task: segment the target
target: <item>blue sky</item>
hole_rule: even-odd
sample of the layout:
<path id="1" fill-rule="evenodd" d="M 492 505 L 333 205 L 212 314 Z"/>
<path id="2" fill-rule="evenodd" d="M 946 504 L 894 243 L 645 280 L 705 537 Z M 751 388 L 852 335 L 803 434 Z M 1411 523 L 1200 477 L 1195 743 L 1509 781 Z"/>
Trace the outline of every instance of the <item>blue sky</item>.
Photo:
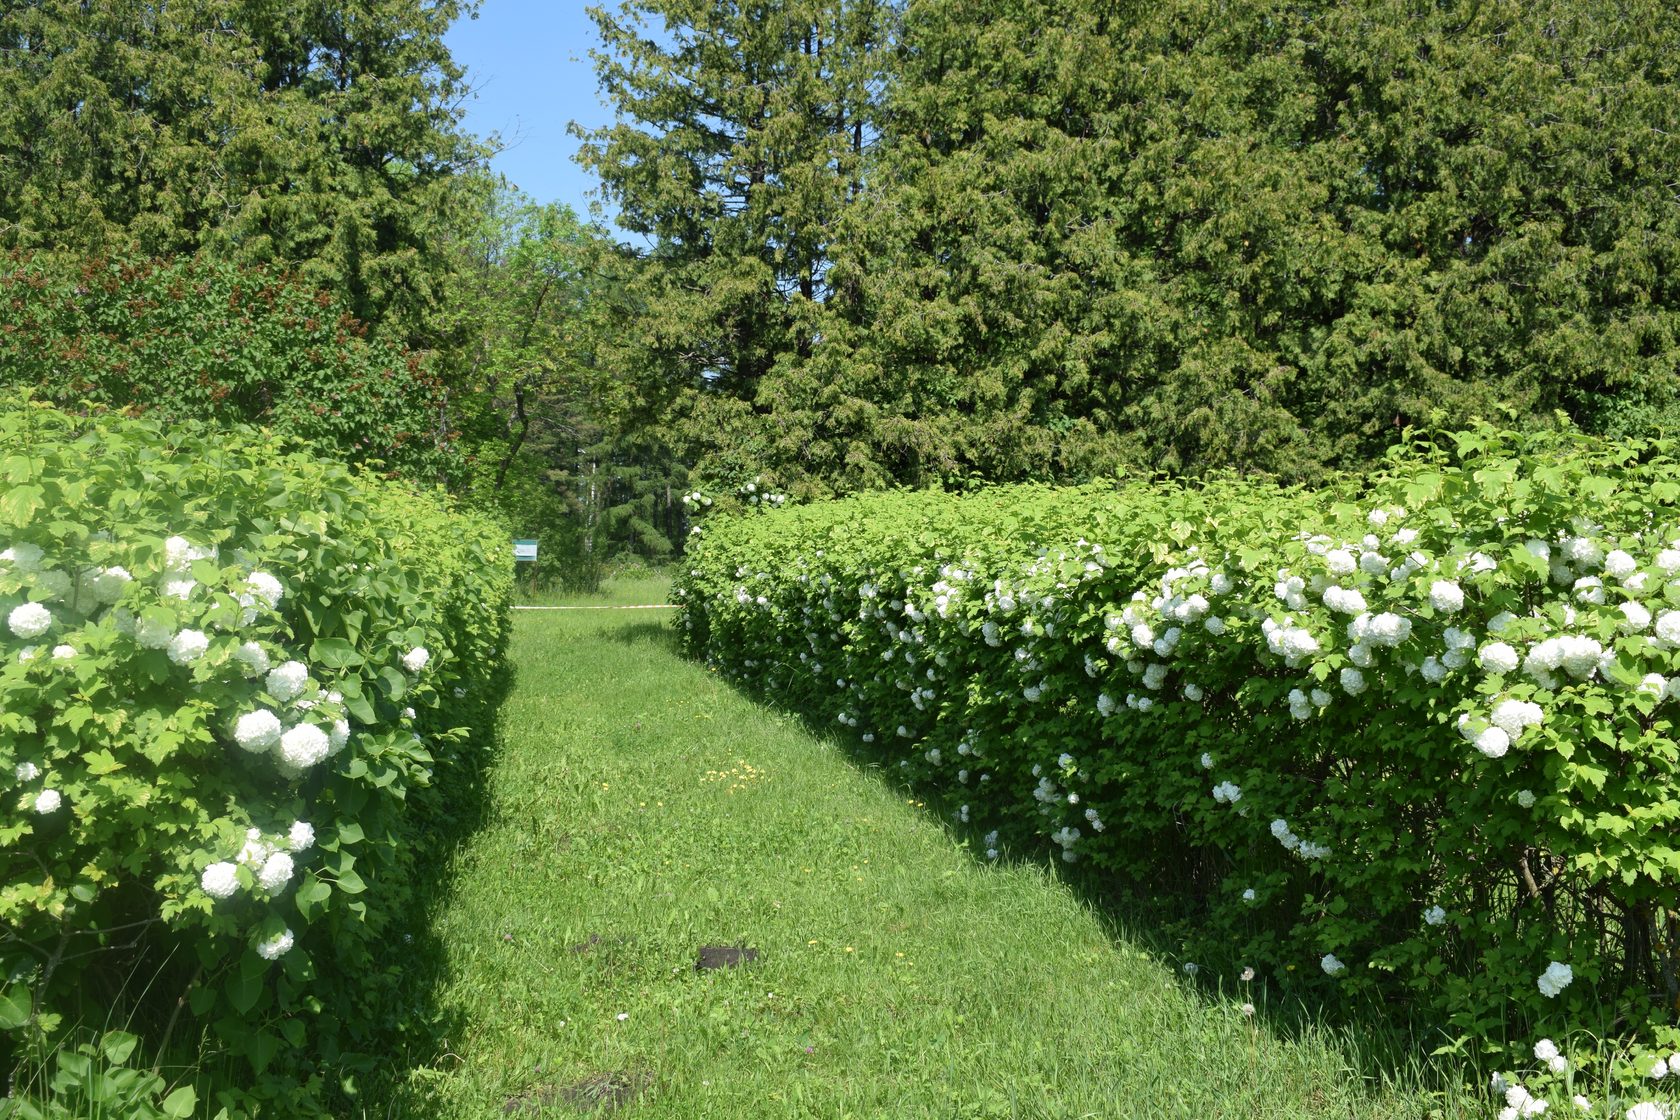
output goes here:
<path id="1" fill-rule="evenodd" d="M 465 104 L 465 128 L 480 136 L 499 131 L 506 149 L 491 165 L 537 202 L 566 202 L 586 218 L 594 179 L 572 161 L 578 142 L 566 132 L 572 119 L 589 128 L 611 123 L 612 113 L 599 102 L 593 67 L 587 52 L 599 43 L 581 0 L 483 0 L 477 20 L 458 20 L 445 39 L 454 58 L 468 70 L 468 83 L 478 90 Z"/>

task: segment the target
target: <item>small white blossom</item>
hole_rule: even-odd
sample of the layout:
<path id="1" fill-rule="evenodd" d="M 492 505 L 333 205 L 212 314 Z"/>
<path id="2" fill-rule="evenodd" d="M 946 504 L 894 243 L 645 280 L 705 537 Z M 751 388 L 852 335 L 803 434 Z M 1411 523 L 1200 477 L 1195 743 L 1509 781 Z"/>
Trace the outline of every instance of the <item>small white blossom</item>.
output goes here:
<path id="1" fill-rule="evenodd" d="M 412 673 L 420 673 L 428 663 L 430 658 L 429 651 L 424 647 L 414 647 L 402 656 L 402 660 L 405 667 Z"/>
<path id="2" fill-rule="evenodd" d="M 288 831 L 287 844 L 291 851 L 300 853 L 312 847 L 315 841 L 315 833 L 312 825 L 303 821 L 295 821 Z"/>
<path id="3" fill-rule="evenodd" d="M 1345 971 L 1346 966 L 1333 953 L 1328 953 L 1320 960 L 1321 967 L 1326 974 L 1333 977 Z"/>
<path id="4" fill-rule="evenodd" d="M 295 865 L 291 856 L 285 852 L 277 851 L 269 855 L 256 877 L 260 886 L 271 893 L 278 892 L 289 882 L 294 872 Z"/>
<path id="5" fill-rule="evenodd" d="M 1539 990 L 1549 998 L 1554 998 L 1573 981 L 1573 972 L 1571 966 L 1553 960 L 1538 980 Z"/>
<path id="6" fill-rule="evenodd" d="M 42 815 L 49 815 L 55 812 L 60 808 L 62 801 L 61 794 L 53 789 L 47 788 L 42 790 L 34 797 L 33 808 L 36 813 Z"/>
<path id="7" fill-rule="evenodd" d="M 304 691 L 308 678 L 308 669 L 303 663 L 292 660 L 274 668 L 267 673 L 265 681 L 266 690 L 277 700 L 284 702 L 292 699 Z"/>
<path id="8" fill-rule="evenodd" d="M 17 637 L 28 640 L 41 636 L 51 627 L 52 616 L 49 610 L 39 603 L 27 602 L 13 608 L 8 617 L 8 626 Z"/>
<path id="9" fill-rule="evenodd" d="M 1460 586 L 1455 581 L 1437 580 L 1431 584 L 1429 592 L 1429 602 L 1436 611 L 1444 613 L 1452 613 L 1462 609 L 1464 602 L 1464 595 Z"/>
<path id="10" fill-rule="evenodd" d="M 325 758 L 331 752 L 329 736 L 319 728 L 311 724 L 303 723 L 295 726 L 281 736 L 279 748 L 281 758 L 287 764 L 300 770 L 314 766 Z"/>
<path id="11" fill-rule="evenodd" d="M 292 948 L 295 942 L 293 933 L 287 928 L 278 934 L 259 943 L 256 948 L 259 955 L 267 960 L 275 960 L 282 956 Z"/>
<path id="12" fill-rule="evenodd" d="M 168 645 L 167 650 L 170 660 L 179 665 L 186 665 L 195 661 L 208 650 L 208 637 L 203 631 L 192 629 L 183 629 L 174 635 Z"/>
<path id="13" fill-rule="evenodd" d="M 1423 921 L 1430 926 L 1440 926 L 1446 921 L 1446 911 L 1440 905 L 1434 905 L 1425 910 L 1423 914 Z"/>
<path id="14" fill-rule="evenodd" d="M 210 864 L 203 872 L 201 878 L 201 889 L 207 894 L 216 899 L 224 899 L 234 894 L 238 888 L 237 869 L 235 863 L 225 862 L 219 862 Z"/>

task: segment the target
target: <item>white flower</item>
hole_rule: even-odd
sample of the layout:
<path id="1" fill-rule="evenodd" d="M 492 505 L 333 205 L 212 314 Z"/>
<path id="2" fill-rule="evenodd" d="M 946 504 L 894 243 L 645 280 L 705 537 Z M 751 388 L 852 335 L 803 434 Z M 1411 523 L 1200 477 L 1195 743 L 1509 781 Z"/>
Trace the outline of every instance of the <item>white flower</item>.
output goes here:
<path id="1" fill-rule="evenodd" d="M 289 829 L 287 842 L 290 849 L 294 852 L 302 852 L 308 850 L 315 842 L 315 833 L 313 827 L 309 823 L 302 821 L 295 821 Z"/>
<path id="2" fill-rule="evenodd" d="M 1253 902 L 1256 898 L 1256 893 L 1253 888 L 1247 888 L 1242 893 L 1242 899 L 1246 902 Z"/>
<path id="3" fill-rule="evenodd" d="M 1477 732 L 1473 741 L 1475 746 L 1484 756 L 1497 759 L 1504 756 L 1508 751 L 1511 739 L 1508 733 L 1501 727 L 1490 725 Z"/>
<path id="4" fill-rule="evenodd" d="M 1357 560 L 1353 553 L 1346 549 L 1336 549 L 1325 554 L 1326 566 L 1331 575 L 1339 577 L 1352 574 L 1357 569 Z"/>
<path id="5" fill-rule="evenodd" d="M 20 572 L 32 572 L 38 569 L 45 553 L 40 547 L 31 543 L 23 542 L 14 545 L 0 553 L 0 559 L 9 563 Z"/>
<path id="6" fill-rule="evenodd" d="M 1234 804 L 1242 798 L 1241 788 L 1227 781 L 1213 787 L 1212 796 L 1216 802 Z"/>
<path id="7" fill-rule="evenodd" d="M 74 647 L 67 644 L 61 644 L 54 647 L 52 651 L 52 656 L 54 660 L 68 660 L 72 659 L 77 655 L 77 651 Z"/>
<path id="8" fill-rule="evenodd" d="M 205 653 L 208 647 L 208 637 L 204 632 L 193 629 L 183 629 L 173 636 L 167 647 L 169 659 L 179 665 L 186 665 L 195 661 Z"/>
<path id="9" fill-rule="evenodd" d="M 295 866 L 292 857 L 285 852 L 276 851 L 268 856 L 257 876 L 259 885 L 271 893 L 277 892 L 289 882 L 294 872 Z"/>
<path id="10" fill-rule="evenodd" d="M 1537 981 L 1540 992 L 1550 998 L 1554 998 L 1573 981 L 1573 972 L 1571 966 L 1553 960 Z"/>
<path id="11" fill-rule="evenodd" d="M 1479 652 L 1479 663 L 1484 670 L 1496 674 L 1502 675 L 1514 672 L 1519 664 L 1519 658 L 1515 649 L 1507 643 L 1500 641 L 1484 645 Z"/>
<path id="12" fill-rule="evenodd" d="M 1618 628 L 1625 632 L 1632 633 L 1642 632 L 1649 626 L 1652 620 L 1652 615 L 1649 609 L 1637 602 L 1629 601 L 1620 604 L 1619 609 L 1624 617 Z"/>
<path id="13" fill-rule="evenodd" d="M 1656 566 L 1667 575 L 1673 575 L 1680 571 L 1680 551 L 1670 547 L 1659 552 L 1656 559 Z"/>
<path id="14" fill-rule="evenodd" d="M 1366 611 L 1367 605 L 1363 596 L 1358 590 L 1344 589 L 1338 586 L 1331 586 L 1324 591 L 1323 598 L 1324 604 L 1333 611 L 1356 615 Z"/>
<path id="15" fill-rule="evenodd" d="M 299 695 L 305 688 L 308 678 L 308 669 L 303 663 L 293 660 L 284 663 L 268 672 L 265 681 L 266 690 L 277 700 L 285 702 Z"/>
<path id="16" fill-rule="evenodd" d="M 1544 1038 L 1536 1043 L 1533 1049 L 1534 1057 L 1543 1062 L 1548 1062 L 1559 1055 L 1559 1051 L 1556 1045 L 1552 1040 Z"/>
<path id="17" fill-rule="evenodd" d="M 15 776 L 19 782 L 31 782 L 40 776 L 41 772 L 38 766 L 33 761 L 25 761 L 17 764 L 15 768 Z"/>
<path id="18" fill-rule="evenodd" d="M 142 617 L 136 621 L 134 633 L 135 642 L 144 648 L 151 649 L 165 649 L 174 638 L 174 631 L 167 619 L 152 617 Z"/>
<path id="19" fill-rule="evenodd" d="M 246 586 L 250 592 L 272 609 L 276 607 L 283 596 L 284 590 L 278 579 L 271 574 L 263 571 L 255 571 L 246 579 Z"/>
<path id="20" fill-rule="evenodd" d="M 1432 607 L 1441 613 L 1454 613 L 1464 606 L 1464 593 L 1455 581 L 1437 580 L 1432 583 L 1429 590 L 1429 600 Z"/>
<path id="21" fill-rule="evenodd" d="M 1348 695 L 1357 695 L 1365 691 L 1367 686 L 1363 673 L 1357 668 L 1348 665 L 1340 671 L 1340 682 L 1343 689 Z"/>
<path id="22" fill-rule="evenodd" d="M 1517 801 L 1520 807 L 1526 809 L 1533 807 L 1536 801 L 1536 796 L 1532 790 L 1524 789 L 1517 793 Z"/>
<path id="23" fill-rule="evenodd" d="M 1214 759 L 1211 753 L 1204 752 L 1200 757 L 1200 764 L 1205 769 L 1211 769 L 1214 765 Z"/>
<path id="24" fill-rule="evenodd" d="M 256 641 L 245 641 L 233 655 L 247 667 L 247 675 L 259 676 L 268 673 L 270 666 L 270 660 L 265 650 Z"/>
<path id="25" fill-rule="evenodd" d="M 1620 549 L 1610 551 L 1605 555 L 1603 570 L 1606 576 L 1616 579 L 1622 579 L 1634 573 L 1639 566 L 1636 560 L 1628 553 Z"/>
<path id="26" fill-rule="evenodd" d="M 1431 926 L 1440 926 L 1445 922 L 1446 912 L 1442 906 L 1436 905 L 1424 910 L 1423 917 L 1424 922 Z"/>
<path id="27" fill-rule="evenodd" d="M 163 583 L 162 591 L 165 596 L 186 600 L 190 598 L 193 591 L 198 585 L 194 579 L 183 578 L 168 578 Z"/>
<path id="28" fill-rule="evenodd" d="M 255 753 L 265 752 L 279 742 L 283 729 L 279 718 L 270 710 L 260 709 L 240 716 L 235 725 L 234 734 L 236 742 L 242 749 Z"/>
<path id="29" fill-rule="evenodd" d="M 1572 1098 L 1572 1102 L 1576 1108 L 1584 1112 L 1590 1112 L 1593 1106 L 1591 1100 L 1584 1095 L 1577 1094 Z"/>
<path id="30" fill-rule="evenodd" d="M 287 928 L 278 934 L 259 943 L 256 948 L 259 955 L 267 960 L 275 960 L 282 956 L 292 948 L 295 942 L 293 933 Z"/>
<path id="31" fill-rule="evenodd" d="M 216 899 L 224 899 L 234 894 L 238 888 L 237 869 L 235 864 L 228 862 L 216 862 L 206 867 L 201 877 L 201 889 L 207 894 Z"/>
<path id="32" fill-rule="evenodd" d="M 1382 612 L 1371 618 L 1367 628 L 1367 640 L 1375 644 L 1390 647 L 1398 646 L 1409 638 L 1412 630 L 1412 624 L 1410 620 L 1391 612 Z"/>
<path id="33" fill-rule="evenodd" d="M 124 567 L 114 566 L 102 569 L 89 581 L 89 587 L 95 599 L 102 604 L 113 604 L 120 599 L 127 585 L 133 581 L 133 576 Z"/>
<path id="34" fill-rule="evenodd" d="M 1321 967 L 1328 976 L 1335 976 L 1345 971 L 1346 966 L 1332 953 L 1327 953 L 1321 960 Z"/>
<path id="35" fill-rule="evenodd" d="M 1669 643 L 1680 644 L 1680 611 L 1670 611 L 1662 612 L 1657 618 L 1655 626 L 1656 636 L 1661 640 Z"/>
<path id="36" fill-rule="evenodd" d="M 1195 976 L 1199 971 L 1199 965 L 1194 962 L 1185 962 L 1182 967 L 1182 971 L 1189 976 Z"/>
<path id="37" fill-rule="evenodd" d="M 1653 1102 L 1640 1102 L 1629 1108 L 1625 1114 L 1625 1120 L 1667 1120 L 1667 1113 L 1661 1105 Z"/>
<path id="38" fill-rule="evenodd" d="M 350 735 L 350 725 L 346 719 L 341 718 L 335 720 L 329 734 L 330 748 L 330 753 L 336 754 L 346 746 Z"/>
<path id="39" fill-rule="evenodd" d="M 430 655 L 426 647 L 415 647 L 402 656 L 402 660 L 405 667 L 412 673 L 419 673 L 429 663 Z"/>
<path id="40" fill-rule="evenodd" d="M 49 815 L 57 811 L 61 805 L 62 800 L 59 791 L 47 788 L 40 791 L 35 797 L 33 804 L 34 811 L 41 815 Z"/>
<path id="41" fill-rule="evenodd" d="M 280 755 L 284 762 L 298 769 L 306 769 L 320 762 L 330 753 L 330 741 L 328 735 L 319 728 L 311 724 L 303 723 L 295 726 L 283 734 L 280 740 Z"/>
<path id="42" fill-rule="evenodd" d="M 1650 1079 L 1655 1080 L 1660 1080 L 1666 1077 L 1671 1070 L 1666 1060 L 1662 1058 L 1658 1058 L 1655 1062 L 1649 1074 Z"/>
<path id="43" fill-rule="evenodd" d="M 17 637 L 27 640 L 41 636 L 51 627 L 52 616 L 49 610 L 39 603 L 28 602 L 15 607 L 8 616 L 8 626 Z"/>

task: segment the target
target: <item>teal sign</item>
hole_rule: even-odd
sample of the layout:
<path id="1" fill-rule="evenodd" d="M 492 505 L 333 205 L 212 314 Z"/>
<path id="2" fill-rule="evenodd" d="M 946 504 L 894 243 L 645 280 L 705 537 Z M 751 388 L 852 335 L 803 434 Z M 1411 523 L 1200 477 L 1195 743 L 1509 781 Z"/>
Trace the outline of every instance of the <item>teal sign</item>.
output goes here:
<path id="1" fill-rule="evenodd" d="M 515 539 L 513 543 L 514 547 L 514 555 L 516 562 L 535 562 L 538 557 L 538 541 L 534 539 Z"/>

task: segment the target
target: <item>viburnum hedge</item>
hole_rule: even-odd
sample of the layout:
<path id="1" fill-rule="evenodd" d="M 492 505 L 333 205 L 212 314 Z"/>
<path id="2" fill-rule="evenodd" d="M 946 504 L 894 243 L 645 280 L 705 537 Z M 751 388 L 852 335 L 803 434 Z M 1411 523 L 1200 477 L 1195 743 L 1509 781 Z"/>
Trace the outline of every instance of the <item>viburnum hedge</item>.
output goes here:
<path id="1" fill-rule="evenodd" d="M 356 1070 L 371 1065 L 404 1024 L 403 936 L 451 815 L 458 812 L 486 750 L 508 628 L 512 574 L 503 529 L 441 500 L 277 445 L 270 433 L 73 415 L 16 401 L 0 413 L 0 778 L 11 787 L 0 807 L 0 1039 L 14 1055 L 58 1050 L 57 1068 L 24 1070 L 19 1083 L 55 1102 L 91 1102 L 102 1115 L 195 1115 L 191 1083 L 173 1088 L 129 1068 L 119 1092 L 109 1075 L 144 1040 L 146 1056 L 208 1038 L 204 1069 L 234 1071 L 216 1103 L 227 1115 L 306 1114 Z M 87 1029 L 131 1028 L 83 1043 Z"/>
<path id="2" fill-rule="evenodd" d="M 708 521 L 694 539 L 679 590 L 689 647 L 728 675 L 889 752 L 913 778 L 945 786 L 961 820 L 985 830 L 988 857 L 1010 842 L 1051 850 L 1184 899 L 1198 917 L 1196 950 L 1321 985 L 1326 994 L 1405 1000 L 1481 1061 L 1511 1063 L 1500 1090 L 1513 1117 L 1586 1093 L 1600 1110 L 1640 1103 L 1678 1045 L 1680 786 L 1674 719 L 1680 687 L 1680 477 L 1669 442 L 1601 444 L 1570 433 L 1520 435 L 1483 427 L 1394 453 L 1381 473 L 1331 492 L 1284 489 L 1253 481 L 996 488 L 967 495 L 898 492 Z"/>

